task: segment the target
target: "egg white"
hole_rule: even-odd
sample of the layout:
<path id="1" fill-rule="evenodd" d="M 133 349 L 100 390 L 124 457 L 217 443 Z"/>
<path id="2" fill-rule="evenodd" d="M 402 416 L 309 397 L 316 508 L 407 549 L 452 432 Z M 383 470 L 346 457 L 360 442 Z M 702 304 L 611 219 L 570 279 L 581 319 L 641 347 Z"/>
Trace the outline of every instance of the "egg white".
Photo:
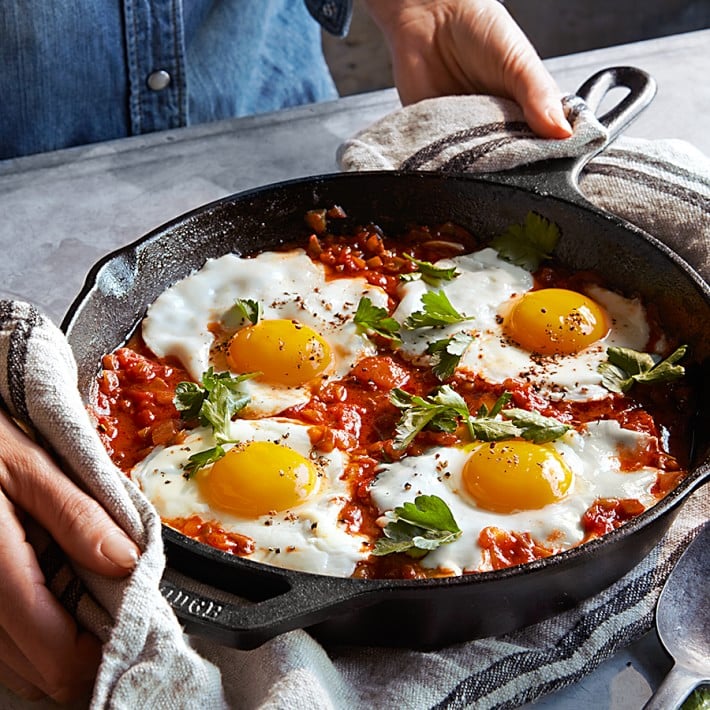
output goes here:
<path id="1" fill-rule="evenodd" d="M 323 265 L 314 263 L 301 248 L 287 252 L 264 252 L 253 258 L 242 258 L 232 254 L 208 260 L 201 269 L 168 288 L 150 306 L 142 324 L 142 335 L 148 347 L 160 358 L 175 357 L 197 382 L 213 362 L 210 352 L 215 338 L 208 326 L 212 322 L 228 326 L 233 317 L 232 309 L 237 299 L 257 301 L 263 308 L 263 319 L 292 319 L 310 327 L 327 341 L 335 358 L 320 381 L 343 378 L 362 357 L 376 354 L 376 348 L 356 327 L 352 320 L 360 299 L 367 296 L 375 306 L 387 307 L 388 298 L 383 289 L 369 284 L 361 276 L 327 279 Z M 289 407 L 307 402 L 312 394 L 308 385 L 292 387 L 248 379 L 241 387 L 252 398 L 242 416 L 261 417 L 276 414 Z"/>
<path id="2" fill-rule="evenodd" d="M 401 329 L 402 344 L 399 351 L 415 364 L 428 365 L 431 359 L 424 353 L 432 340 L 448 338 L 458 333 L 476 333 L 495 328 L 501 305 L 531 289 L 533 285 L 532 275 L 527 271 L 500 258 L 495 250 L 488 248 L 476 252 L 438 261 L 435 265 L 440 268 L 456 268 L 458 276 L 449 281 L 442 281 L 436 286 L 428 284 L 423 280 L 403 281 L 398 288 L 399 303 L 392 316 L 401 326 L 414 312 L 422 310 L 422 297 L 426 292 L 443 290 L 454 308 L 469 319 L 461 323 L 434 328 Z"/>
<path id="3" fill-rule="evenodd" d="M 494 526 L 510 532 L 529 532 L 541 545 L 553 540 L 556 549 L 567 549 L 580 543 L 584 536 L 581 521 L 583 515 L 597 498 L 637 498 L 646 508 L 656 502 L 651 490 L 659 470 L 648 466 L 632 471 L 621 471 L 618 453 L 619 447 L 633 450 L 644 445 L 649 435 L 624 429 L 614 419 L 589 422 L 581 431 L 570 431 L 552 444 L 572 471 L 573 480 L 565 499 L 539 509 L 522 511 L 509 514 L 489 512 L 480 508 L 466 491 L 462 478 L 462 471 L 471 447 L 436 447 L 421 455 L 382 465 L 370 488 L 373 503 L 384 513 L 413 500 L 419 494 L 438 496 L 447 503 L 462 533 L 458 539 L 427 554 L 419 563 L 426 568 L 447 570 L 453 575 L 488 569 L 478 542 L 479 533 L 484 527 Z"/>
<path id="4" fill-rule="evenodd" d="M 230 437 L 241 442 L 270 441 L 287 446 L 315 463 L 319 471 L 319 483 L 316 490 L 303 503 L 288 510 L 255 518 L 242 517 L 214 508 L 204 499 L 196 482 L 183 476 L 183 467 L 191 454 L 213 447 L 215 442 L 210 428 L 194 429 L 181 444 L 155 449 L 129 473 L 165 520 L 195 515 L 207 522 L 216 521 L 225 530 L 248 536 L 255 541 L 256 548 L 249 559 L 285 568 L 336 576 L 349 576 L 354 572 L 356 563 L 369 555 L 366 537 L 348 532 L 339 520 L 342 507 L 349 498 L 348 485 L 342 478 L 347 456 L 337 449 L 329 453 L 314 454 L 308 434 L 308 427 L 291 420 L 273 418 L 257 420 L 237 420 L 231 423 Z"/>
<path id="5" fill-rule="evenodd" d="M 402 324 L 413 312 L 422 310 L 421 300 L 424 292 L 443 290 L 456 310 L 470 318 L 465 322 L 440 328 L 426 328 L 403 331 L 402 353 L 416 364 L 428 364 L 426 349 L 431 341 L 450 337 L 459 332 L 472 334 L 473 340 L 461 358 L 456 369 L 463 375 L 478 375 L 488 382 L 499 384 L 508 379 L 529 383 L 554 399 L 566 398 L 581 401 L 606 398 L 610 394 L 602 385 L 598 365 L 607 359 L 606 349 L 613 346 L 644 350 L 648 342 L 650 331 L 644 308 L 638 299 L 629 299 L 601 287 L 591 286 L 586 294 L 601 305 L 610 317 L 610 331 L 605 337 L 577 353 L 569 355 L 534 355 L 509 340 L 504 333 L 502 320 L 516 298 L 532 288 L 533 280 L 530 273 L 501 259 L 493 249 L 484 249 L 476 253 L 439 261 L 436 265 L 443 268 L 457 267 L 460 276 L 436 286 L 427 285 L 423 280 L 403 283 L 400 287 L 401 302 L 392 317 Z"/>

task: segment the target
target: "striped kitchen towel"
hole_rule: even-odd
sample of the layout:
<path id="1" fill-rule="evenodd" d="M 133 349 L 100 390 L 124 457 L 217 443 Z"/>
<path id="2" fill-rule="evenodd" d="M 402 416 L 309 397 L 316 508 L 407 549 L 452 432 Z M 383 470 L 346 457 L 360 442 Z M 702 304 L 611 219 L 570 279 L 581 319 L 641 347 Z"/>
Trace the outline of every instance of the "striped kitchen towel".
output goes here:
<path id="1" fill-rule="evenodd" d="M 679 140 L 651 141 L 621 137 L 607 147 L 609 133 L 579 97 L 566 97 L 564 101 L 567 116 L 574 129 L 573 136 L 562 141 L 537 138 L 528 127 L 518 106 L 509 100 L 480 96 L 451 96 L 426 100 L 394 112 L 346 141 L 339 149 L 338 159 L 341 170 L 419 170 L 474 174 L 503 171 L 550 158 L 573 158 L 599 148 L 605 148 L 587 164 L 580 177 L 580 191 L 595 205 L 629 221 L 666 243 L 707 278 L 710 271 L 710 160 L 690 144 Z"/>

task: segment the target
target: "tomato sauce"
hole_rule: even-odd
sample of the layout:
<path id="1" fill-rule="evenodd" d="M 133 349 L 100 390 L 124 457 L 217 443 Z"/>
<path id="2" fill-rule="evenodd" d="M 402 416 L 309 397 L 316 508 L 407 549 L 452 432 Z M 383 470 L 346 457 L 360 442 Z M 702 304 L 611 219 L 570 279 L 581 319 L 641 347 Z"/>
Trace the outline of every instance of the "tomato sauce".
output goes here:
<path id="1" fill-rule="evenodd" d="M 324 453 L 337 448 L 350 454 L 346 474 L 353 495 L 341 511 L 341 521 L 350 531 L 376 537 L 382 532 L 367 489 L 380 462 L 417 454 L 434 445 L 450 446 L 467 441 L 465 432 L 421 431 L 406 451 L 396 450 L 393 441 L 400 411 L 389 399 L 394 387 L 424 397 L 441 384 L 428 368 L 418 368 L 388 349 L 382 340 L 382 353 L 362 360 L 345 379 L 318 387 L 308 403 L 286 409 L 281 415 L 307 424 L 313 448 Z M 136 336 L 126 346 L 104 357 L 91 408 L 101 439 L 114 462 L 127 472 L 156 445 L 180 443 L 186 427 L 173 403 L 176 385 L 191 378 L 178 365 L 155 358 Z M 622 462 L 630 470 L 643 464 L 662 469 L 654 493 L 661 497 L 680 481 L 688 433 L 686 421 L 677 411 L 687 406 L 690 395 L 687 385 L 664 385 L 662 394 L 635 396 L 612 394 L 599 402 L 547 401 L 528 383 L 510 380 L 495 386 L 476 376 L 464 378 L 456 373 L 447 383 L 463 397 L 473 413 L 483 405 L 489 408 L 506 391 L 511 393 L 513 406 L 533 410 L 577 427 L 595 419 L 616 419 L 625 427 L 650 434 L 668 443 L 672 456 L 653 443 Z M 477 249 L 476 238 L 456 225 L 446 224 L 435 228 L 415 227 L 395 241 L 373 225 L 358 229 L 354 235 L 338 236 L 327 232 L 328 218 L 343 216 L 336 212 L 316 211 L 306 217 L 313 231 L 305 247 L 310 257 L 326 266 L 330 278 L 359 275 L 388 292 L 392 311 L 396 305 L 400 276 L 416 269 L 415 263 L 403 256 L 405 252 L 429 262 Z M 492 570 L 524 563 L 554 554 L 555 546 L 535 540 L 525 531 L 512 533 L 488 526 L 478 536 L 485 562 Z M 171 527 L 206 544 L 239 556 L 253 552 L 253 540 L 194 517 L 164 521 Z M 584 515 L 582 523 L 587 538 L 602 535 L 644 511 L 638 500 L 598 500 Z M 360 562 L 354 576 L 413 579 L 446 574 L 445 570 L 428 570 L 402 553 Z M 600 280 L 594 273 L 571 273 L 553 265 L 544 267 L 535 274 L 536 286 L 580 289 Z"/>
<path id="2" fill-rule="evenodd" d="M 549 556 L 556 551 L 535 541 L 529 533 L 508 532 L 496 527 L 489 526 L 484 528 L 479 535 L 479 544 L 484 552 L 484 559 L 493 570 L 498 570 L 503 568 L 526 563 Z"/>
<path id="3" fill-rule="evenodd" d="M 254 541 L 247 536 L 225 530 L 216 523 L 202 520 L 197 516 L 192 516 L 188 518 L 178 518 L 163 520 L 166 524 L 187 536 L 228 553 L 243 556 L 253 553 L 255 549 Z"/>
<path id="4" fill-rule="evenodd" d="M 190 379 L 184 370 L 159 361 L 147 353 L 138 341 L 134 339 L 132 347 L 125 347 L 105 356 L 102 361 L 102 372 L 98 379 L 91 409 L 95 419 L 98 432 L 107 451 L 117 465 L 126 470 L 142 459 L 155 445 L 176 443 L 184 426 L 173 403 L 177 383 Z"/>
<path id="5" fill-rule="evenodd" d="M 617 528 L 624 523 L 641 514 L 645 509 L 642 503 L 633 499 L 600 499 L 586 511 L 582 519 L 583 528 L 588 538 L 599 537 Z"/>

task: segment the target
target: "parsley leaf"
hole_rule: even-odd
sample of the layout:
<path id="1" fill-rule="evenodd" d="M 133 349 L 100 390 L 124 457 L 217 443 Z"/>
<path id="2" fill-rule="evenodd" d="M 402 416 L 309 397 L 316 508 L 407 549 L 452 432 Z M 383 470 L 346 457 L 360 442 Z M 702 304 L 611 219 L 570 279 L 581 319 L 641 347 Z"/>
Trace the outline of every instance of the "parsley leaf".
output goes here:
<path id="1" fill-rule="evenodd" d="M 441 281 L 447 281 L 452 280 L 458 276 L 459 272 L 456 271 L 456 267 L 445 268 L 437 266 L 431 262 L 419 260 L 406 253 L 403 255 L 418 267 L 416 271 L 400 275 L 402 281 L 413 281 L 421 278 L 425 283 L 434 286 L 438 286 Z"/>
<path id="2" fill-rule="evenodd" d="M 263 309 L 261 303 L 250 299 L 236 299 L 234 306 L 235 310 L 241 317 L 243 319 L 250 321 L 252 325 L 256 325 L 261 320 L 263 313 Z"/>
<path id="3" fill-rule="evenodd" d="M 498 416 L 502 409 L 510 400 L 512 396 L 509 392 L 504 392 L 496 401 L 490 412 L 484 403 L 482 404 L 474 418 L 469 417 L 467 424 L 472 439 L 483 441 L 498 441 L 513 438 L 519 435 L 520 431 L 513 423 L 505 420 L 499 419 Z"/>
<path id="4" fill-rule="evenodd" d="M 414 312 L 404 321 L 404 328 L 413 329 L 425 327 L 441 327 L 446 325 L 457 324 L 469 320 L 467 316 L 460 314 L 451 303 L 443 290 L 426 292 L 422 297 L 423 310 Z"/>
<path id="5" fill-rule="evenodd" d="M 242 382 L 255 376 L 260 373 L 249 373 L 235 376 L 228 372 L 216 373 L 211 366 L 202 376 L 201 385 L 186 381 L 178 384 L 173 402 L 184 420 L 198 419 L 202 426 L 211 426 L 217 445 L 213 448 L 198 452 L 190 456 L 184 468 L 184 474 L 188 479 L 201 468 L 215 462 L 225 455 L 225 451 L 220 444 L 235 442 L 229 437 L 230 423 L 233 416 L 248 404 L 250 397 L 239 388 Z"/>
<path id="6" fill-rule="evenodd" d="M 685 367 L 675 364 L 686 355 L 687 345 L 682 345 L 666 358 L 662 359 L 657 355 L 635 351 L 631 349 L 618 347 L 611 347 L 607 349 L 608 360 L 599 365 L 598 370 L 602 375 L 602 384 L 612 392 L 627 393 L 635 383 L 656 383 L 669 382 L 683 377 L 685 373 Z"/>
<path id="7" fill-rule="evenodd" d="M 497 400 L 489 413 L 486 406 L 482 405 L 469 427 L 473 437 L 483 441 L 498 441 L 518 437 L 537 443 L 545 443 L 556 440 L 572 427 L 556 419 L 544 416 L 536 412 L 516 408 L 504 409 L 512 397 L 511 392 L 504 392 Z M 506 419 L 497 419 L 499 414 Z"/>
<path id="8" fill-rule="evenodd" d="M 403 552 L 414 558 L 420 558 L 441 545 L 452 542 L 461 536 L 461 532 L 447 504 L 440 497 L 428 495 L 420 495 L 415 498 L 414 503 L 407 502 L 387 514 L 389 521 L 383 531 L 383 536 L 377 540 L 372 555 L 381 556 L 397 552 Z"/>
<path id="9" fill-rule="evenodd" d="M 228 436 L 230 419 L 249 402 L 249 396 L 240 390 L 239 384 L 259 373 L 251 373 L 234 376 L 230 372 L 215 373 L 211 366 L 202 376 L 202 386 L 192 382 L 182 382 L 177 385 L 174 400 L 175 406 L 184 420 L 199 419 L 201 426 L 212 426 L 217 443 L 223 443 L 229 440 Z"/>
<path id="10" fill-rule="evenodd" d="M 504 233 L 494 238 L 490 244 L 499 254 L 503 258 L 530 271 L 535 271 L 539 266 L 542 260 L 550 258 L 552 252 L 560 236 L 559 226 L 536 213 L 531 211 L 527 215 L 523 224 L 510 225 Z"/>
<path id="11" fill-rule="evenodd" d="M 173 402 L 176 408 L 180 412 L 182 420 L 193 420 L 199 417 L 201 407 L 203 402 L 206 397 L 206 391 L 196 383 L 187 381 L 183 381 L 177 385 Z"/>
<path id="12" fill-rule="evenodd" d="M 389 400 L 403 412 L 396 427 L 393 447 L 400 450 L 407 448 L 419 432 L 428 427 L 437 431 L 454 432 L 460 421 L 464 423 L 472 440 L 485 441 L 500 441 L 519 437 L 538 443 L 553 441 L 563 435 L 571 427 L 553 418 L 544 417 L 538 413 L 520 409 L 503 409 L 513 396 L 507 391 L 498 398 L 490 411 L 484 403 L 473 417 L 464 399 L 448 385 L 442 385 L 428 398 L 412 395 L 400 389 L 393 390 Z"/>
<path id="13" fill-rule="evenodd" d="M 469 411 L 464 399 L 446 384 L 436 390 L 432 396 L 424 397 L 410 394 L 398 388 L 393 389 L 390 395 L 390 401 L 402 411 L 402 415 L 396 427 L 393 445 L 396 449 L 406 449 L 418 433 L 428 426 L 439 431 L 454 432 L 461 417 L 468 417 Z"/>
<path id="14" fill-rule="evenodd" d="M 693 691 L 686 699 L 681 706 L 681 710 L 708 710 L 710 707 L 710 687 L 706 686 L 700 686 Z"/>
<path id="15" fill-rule="evenodd" d="M 502 411 L 503 416 L 509 418 L 514 425 L 519 429 L 519 436 L 527 440 L 540 444 L 550 442 L 559 438 L 572 427 L 551 417 L 546 417 L 534 411 L 530 411 L 521 409 L 512 408 Z"/>
<path id="16" fill-rule="evenodd" d="M 459 332 L 449 338 L 442 339 L 431 342 L 428 346 L 426 352 L 432 356 L 432 369 L 435 375 L 439 380 L 443 381 L 450 378 L 453 374 L 462 356 L 470 344 L 473 340 L 473 336 L 467 333 Z"/>
<path id="17" fill-rule="evenodd" d="M 368 297 L 362 297 L 359 302 L 354 318 L 354 322 L 360 331 L 368 335 L 376 334 L 393 342 L 400 343 L 399 330 L 399 325 L 395 319 L 389 316 L 385 308 L 375 306 Z"/>
<path id="18" fill-rule="evenodd" d="M 183 469 L 183 476 L 189 478 L 194 475 L 197 471 L 206 466 L 213 464 L 224 456 L 226 452 L 220 444 L 215 447 L 201 451 L 191 455 L 188 460 Z"/>

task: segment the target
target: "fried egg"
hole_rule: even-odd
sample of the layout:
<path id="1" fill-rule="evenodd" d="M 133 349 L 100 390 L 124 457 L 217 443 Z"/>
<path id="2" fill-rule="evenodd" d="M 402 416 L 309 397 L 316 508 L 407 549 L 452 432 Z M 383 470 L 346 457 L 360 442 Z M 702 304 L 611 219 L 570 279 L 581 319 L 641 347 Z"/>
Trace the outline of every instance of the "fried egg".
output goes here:
<path id="1" fill-rule="evenodd" d="M 309 400 L 313 386 L 331 379 L 341 379 L 362 358 L 376 353 L 376 348 L 357 328 L 353 320 L 360 298 L 367 297 L 375 306 L 386 307 L 389 299 L 382 288 L 369 285 L 363 277 L 327 279 L 323 265 L 312 261 L 301 249 L 288 252 L 265 252 L 253 258 L 242 258 L 232 254 L 209 260 L 201 269 L 175 284 L 162 293 L 150 307 L 142 325 L 142 336 L 147 346 L 158 356 L 176 358 L 196 382 L 211 365 L 217 371 L 230 370 L 237 374 L 259 372 L 258 376 L 243 383 L 242 388 L 252 398 L 241 416 L 254 417 L 269 416 Z M 262 305 L 262 316 L 257 324 L 245 323 L 233 310 L 237 300 L 250 300 Z"/>
<path id="2" fill-rule="evenodd" d="M 443 290 L 454 308 L 468 319 L 463 322 L 438 328 L 402 329 L 402 354 L 417 364 L 428 364 L 427 347 L 434 340 L 449 338 L 458 333 L 470 333 L 472 341 L 458 363 L 457 372 L 466 375 L 478 375 L 489 382 L 499 384 L 510 378 L 528 383 L 554 397 L 581 400 L 600 399 L 609 395 L 602 385 L 598 365 L 606 359 L 606 349 L 612 346 L 643 350 L 647 344 L 650 331 L 644 308 L 638 299 L 630 299 L 597 286 L 590 286 L 585 293 L 555 288 L 533 290 L 533 280 L 530 273 L 501 259 L 494 250 L 487 248 L 475 253 L 439 261 L 436 265 L 442 268 L 456 267 L 459 276 L 434 287 L 421 280 L 403 283 L 400 287 L 401 302 L 392 316 L 402 325 L 414 312 L 422 310 L 422 296 L 428 291 Z"/>
<path id="3" fill-rule="evenodd" d="M 223 445 L 227 453 L 214 464 L 201 469 L 189 478 L 184 475 L 184 468 L 190 456 L 216 445 L 210 428 L 193 429 L 182 444 L 155 448 L 151 454 L 133 468 L 130 475 L 152 502 L 164 520 L 197 516 L 204 521 L 216 521 L 224 530 L 247 536 L 255 542 L 255 549 L 248 559 L 281 567 L 334 576 L 350 576 L 358 562 L 368 556 L 367 540 L 363 536 L 349 532 L 340 520 L 343 506 L 349 498 L 347 483 L 342 479 L 347 456 L 337 449 L 328 453 L 313 452 L 306 425 L 277 417 L 257 420 L 237 420 L 231 423 L 230 437 L 240 443 Z"/>
<path id="4" fill-rule="evenodd" d="M 623 470 L 620 462 L 623 452 L 642 450 L 647 444 L 650 435 L 624 429 L 614 419 L 589 422 L 579 431 L 570 430 L 563 437 L 549 444 L 536 444 L 526 441 L 479 442 L 461 447 L 436 447 L 422 454 L 382 465 L 370 487 L 372 500 L 382 514 L 415 499 L 418 494 L 438 496 L 447 503 L 462 533 L 458 539 L 427 554 L 419 563 L 427 568 L 447 570 L 452 574 L 488 569 L 478 539 L 480 531 L 489 525 L 511 532 L 527 532 L 539 543 L 562 551 L 578 544 L 585 538 L 580 519 L 597 498 L 635 498 L 647 507 L 656 501 L 651 492 L 659 470 L 651 467 Z"/>

